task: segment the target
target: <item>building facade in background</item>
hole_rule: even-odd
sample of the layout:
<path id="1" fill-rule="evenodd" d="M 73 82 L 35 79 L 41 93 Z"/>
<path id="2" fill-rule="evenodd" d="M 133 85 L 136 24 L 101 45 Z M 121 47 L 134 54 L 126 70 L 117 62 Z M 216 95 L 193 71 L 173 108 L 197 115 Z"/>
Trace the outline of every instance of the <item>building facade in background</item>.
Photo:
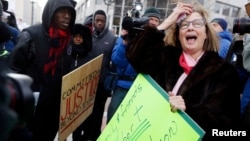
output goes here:
<path id="1" fill-rule="evenodd" d="M 38 0 L 5 0 L 9 2 L 9 6 L 8 10 L 14 12 L 16 17 L 19 28 L 19 29 L 23 30 L 22 29 L 29 26 L 33 24 L 40 23 L 41 21 L 41 16 L 43 8 L 42 5 L 41 7 L 37 1 Z"/>
<path id="2" fill-rule="evenodd" d="M 128 11 L 130 11 L 135 3 L 141 3 L 143 7 L 141 11 L 140 10 L 140 14 L 143 14 L 144 10 L 148 7 L 155 7 L 160 10 L 161 14 L 161 20 L 165 19 L 172 11 L 178 1 L 179 0 L 78 0 L 77 6 L 76 7 L 77 13 L 77 17 L 76 21 L 80 23 L 82 23 L 85 18 L 96 10 L 101 9 L 107 12 L 109 18 L 110 24 L 110 29 L 113 29 L 116 34 L 119 34 L 120 29 L 122 17 L 126 15 Z M 229 23 L 228 27 L 230 31 L 233 27 L 233 22 L 235 18 L 244 17 L 248 16 L 247 15 L 245 11 L 245 5 L 250 1 L 248 0 L 196 0 L 198 1 L 208 10 L 210 15 L 210 19 L 212 19 L 216 17 L 225 18 Z M 192 0 L 181 0 L 188 3 Z"/>
<path id="3" fill-rule="evenodd" d="M 178 0 L 74 0 L 77 1 L 76 9 L 77 13 L 76 22 L 79 23 L 83 23 L 84 19 L 98 9 L 101 9 L 107 12 L 109 23 L 109 28 L 119 35 L 121 23 L 122 18 L 131 10 L 136 3 L 141 3 L 142 7 L 140 14 L 142 15 L 147 7 L 155 7 L 160 10 L 161 16 L 161 20 L 165 19 L 172 11 L 176 4 Z M 208 10 L 210 15 L 210 20 L 216 17 L 225 18 L 229 23 L 229 30 L 232 30 L 233 24 L 235 18 L 243 17 L 247 17 L 245 10 L 245 6 L 250 0 L 197 0 Z M 9 10 L 15 13 L 18 22 L 20 22 L 20 26 L 26 27 L 32 24 L 41 23 L 41 17 L 43 9 L 43 6 L 39 5 L 38 0 L 7 0 L 9 3 Z M 188 3 L 193 0 L 181 0 Z"/>

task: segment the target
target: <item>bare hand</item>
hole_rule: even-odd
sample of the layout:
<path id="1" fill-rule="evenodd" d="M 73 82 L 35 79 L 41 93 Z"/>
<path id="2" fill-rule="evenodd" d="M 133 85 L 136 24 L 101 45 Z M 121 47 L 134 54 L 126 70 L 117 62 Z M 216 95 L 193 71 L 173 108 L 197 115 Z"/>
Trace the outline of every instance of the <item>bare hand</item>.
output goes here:
<path id="1" fill-rule="evenodd" d="M 177 112 L 175 111 L 180 110 L 185 111 L 186 109 L 185 102 L 182 96 L 178 95 L 174 95 L 172 92 L 168 92 L 169 96 L 169 101 L 172 113 L 173 112 Z"/>
<path id="2" fill-rule="evenodd" d="M 172 13 L 164 20 L 162 24 L 161 24 L 156 28 L 159 30 L 164 30 L 168 28 L 170 26 L 178 21 L 179 21 L 180 16 L 184 15 L 188 15 L 192 13 L 193 11 L 192 6 L 191 4 L 187 4 L 185 3 L 179 2 L 175 8 L 174 8 Z"/>

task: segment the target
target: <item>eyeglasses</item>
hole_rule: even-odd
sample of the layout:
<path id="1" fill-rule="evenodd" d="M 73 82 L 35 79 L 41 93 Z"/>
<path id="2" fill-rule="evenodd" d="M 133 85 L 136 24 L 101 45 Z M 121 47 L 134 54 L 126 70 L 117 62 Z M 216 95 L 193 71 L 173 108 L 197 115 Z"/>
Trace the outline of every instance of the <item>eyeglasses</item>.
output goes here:
<path id="1" fill-rule="evenodd" d="M 199 28 L 205 25 L 205 20 L 203 19 L 196 19 L 192 21 L 184 21 L 179 23 L 178 25 L 180 29 L 187 29 L 189 26 L 191 22 L 192 24 L 192 26 L 196 28 Z"/>

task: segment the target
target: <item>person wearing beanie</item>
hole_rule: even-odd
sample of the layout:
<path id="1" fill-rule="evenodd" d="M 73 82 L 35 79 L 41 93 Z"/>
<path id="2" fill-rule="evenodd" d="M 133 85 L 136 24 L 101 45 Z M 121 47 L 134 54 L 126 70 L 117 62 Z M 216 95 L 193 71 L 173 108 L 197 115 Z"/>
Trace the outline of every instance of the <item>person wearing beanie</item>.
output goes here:
<path id="1" fill-rule="evenodd" d="M 227 30 L 227 26 L 228 24 L 226 20 L 222 18 L 215 18 L 211 21 L 212 25 L 215 24 L 219 25 L 221 29 L 219 30 L 224 30 L 222 31 Z M 218 29 L 219 29 L 219 28 L 218 27 Z"/>
<path id="2" fill-rule="evenodd" d="M 148 17 L 149 19 L 149 23 L 148 21 L 149 26 L 151 26 L 155 27 L 159 25 L 160 23 L 160 11 L 157 9 L 153 7 L 150 7 L 146 9 L 143 15 L 143 17 Z"/>
<path id="3" fill-rule="evenodd" d="M 222 18 L 216 18 L 212 20 L 211 21 L 210 23 L 213 28 L 217 33 L 219 37 L 219 39 L 220 47 L 218 52 L 220 57 L 222 57 L 224 59 L 226 58 L 227 54 L 233 38 L 232 33 L 227 30 L 227 26 L 228 24 L 226 20 Z"/>

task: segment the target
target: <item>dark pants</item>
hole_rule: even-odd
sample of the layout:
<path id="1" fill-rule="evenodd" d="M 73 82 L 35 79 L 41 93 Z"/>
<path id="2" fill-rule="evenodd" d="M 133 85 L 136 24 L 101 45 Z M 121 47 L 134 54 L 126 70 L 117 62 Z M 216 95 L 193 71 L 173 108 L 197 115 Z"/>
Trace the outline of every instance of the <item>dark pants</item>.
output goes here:
<path id="1" fill-rule="evenodd" d="M 119 106 L 126 95 L 128 91 L 129 90 L 124 88 L 118 87 L 117 87 L 113 93 L 110 104 L 109 104 L 107 116 L 107 123 L 108 123 L 116 111 Z"/>
<path id="2" fill-rule="evenodd" d="M 47 89 L 44 91 L 40 93 L 38 103 L 35 110 L 34 120 L 31 128 L 32 128 L 34 139 L 34 141 L 53 141 L 56 135 L 59 128 L 60 100 L 60 91 L 51 91 Z"/>
<path id="3" fill-rule="evenodd" d="M 96 141 L 99 136 L 101 133 L 101 128 L 103 115 L 106 101 L 109 94 L 103 87 L 103 85 L 99 85 L 97 89 L 94 105 L 93 110 L 90 116 L 74 131 L 72 136 L 73 140 L 74 141 L 83 141 L 87 140 Z"/>
<path id="4" fill-rule="evenodd" d="M 248 130 L 246 131 L 250 132 L 250 77 L 249 77 L 246 82 L 245 85 L 242 96 L 241 101 L 241 114 L 242 112 L 241 122 L 243 129 L 244 130 Z"/>
<path id="5" fill-rule="evenodd" d="M 242 95 L 241 102 L 241 113 L 244 114 L 242 113 L 246 110 L 245 109 L 250 101 L 250 76 L 249 76 L 245 84 Z"/>

